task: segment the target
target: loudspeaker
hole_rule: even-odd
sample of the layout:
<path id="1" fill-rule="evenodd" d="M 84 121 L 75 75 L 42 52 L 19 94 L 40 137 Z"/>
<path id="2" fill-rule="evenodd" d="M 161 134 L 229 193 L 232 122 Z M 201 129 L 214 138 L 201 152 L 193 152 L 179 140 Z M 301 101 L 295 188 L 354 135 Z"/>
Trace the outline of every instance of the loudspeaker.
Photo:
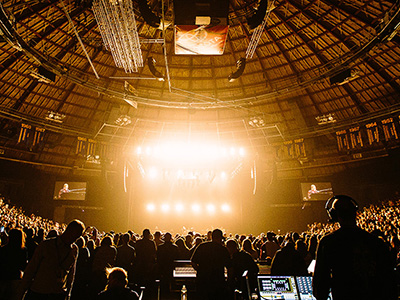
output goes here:
<path id="1" fill-rule="evenodd" d="M 265 17 L 267 11 L 268 5 L 268 0 L 260 0 L 258 7 L 255 11 L 251 17 L 247 18 L 247 22 L 250 29 L 253 29 L 260 25 L 263 21 Z"/>
<path id="2" fill-rule="evenodd" d="M 337 200 L 337 204 L 334 206 L 339 205 L 343 205 L 348 206 L 348 210 L 347 213 L 355 213 L 358 209 L 358 205 L 356 201 L 352 198 L 348 196 L 344 195 L 336 195 L 327 200 L 325 206 L 329 219 L 328 221 L 333 223 L 338 221 L 338 209 L 333 207 L 334 202 Z"/>
<path id="3" fill-rule="evenodd" d="M 331 85 L 336 83 L 340 83 L 346 80 L 347 78 L 351 77 L 351 69 L 346 69 L 333 76 L 329 79 Z"/>
<path id="4" fill-rule="evenodd" d="M 211 18 L 210 24 L 211 26 L 220 25 L 228 25 L 229 4 L 229 0 L 173 0 L 174 6 L 175 21 L 175 25 L 196 25 L 196 16 L 207 16 Z"/>
<path id="5" fill-rule="evenodd" d="M 38 74 L 39 74 L 44 77 L 51 81 L 55 82 L 56 76 L 56 74 L 48 70 L 42 66 L 39 66 L 38 69 Z"/>
<path id="6" fill-rule="evenodd" d="M 163 81 L 165 80 L 165 76 L 155 68 L 156 60 L 152 57 L 148 57 L 147 61 L 148 63 L 149 68 L 151 72 L 158 80 Z"/>
<path id="7" fill-rule="evenodd" d="M 153 27 L 158 28 L 160 24 L 160 18 L 153 13 L 147 3 L 147 0 L 138 0 L 139 10 L 143 18 L 147 24 Z"/>
<path id="8" fill-rule="evenodd" d="M 246 58 L 240 58 L 237 62 L 237 64 L 236 71 L 229 75 L 228 77 L 228 81 L 231 82 L 232 82 L 240 77 L 243 73 L 245 68 L 246 62 Z"/>

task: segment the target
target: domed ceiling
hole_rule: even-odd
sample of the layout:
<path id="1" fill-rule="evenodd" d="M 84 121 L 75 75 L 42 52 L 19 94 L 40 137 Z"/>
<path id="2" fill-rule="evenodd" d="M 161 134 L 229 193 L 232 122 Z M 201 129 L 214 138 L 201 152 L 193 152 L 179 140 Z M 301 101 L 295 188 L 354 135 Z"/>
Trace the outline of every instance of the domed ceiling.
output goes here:
<path id="1" fill-rule="evenodd" d="M 133 73 L 117 67 L 111 51 L 106 47 L 92 1 L 74 0 L 6 0 L 1 2 L 0 21 L 0 142 L 2 159 L 21 161 L 47 168 L 96 168 L 97 160 L 112 160 L 130 147 L 159 142 L 166 139 L 201 140 L 214 140 L 222 143 L 247 147 L 253 153 L 280 164 L 281 171 L 286 170 L 288 176 L 312 176 L 319 173 L 313 166 L 328 166 L 327 174 L 340 170 L 349 162 L 385 155 L 384 149 L 397 146 L 397 137 L 393 131 L 385 141 L 385 130 L 398 130 L 400 85 L 399 42 L 398 30 L 400 6 L 396 1 L 269 0 L 271 1 L 233 0 L 226 2 L 228 11 L 223 21 L 229 25 L 225 44 L 220 55 L 199 54 L 195 51 L 178 54 L 176 40 L 179 36 L 175 29 L 178 8 L 192 14 L 191 9 L 178 7 L 183 1 L 132 1 L 135 22 L 128 31 L 140 43 L 135 53 L 141 62 Z M 371 140 L 369 126 L 375 122 L 381 136 L 380 141 Z M 199 31 L 190 38 L 197 41 L 205 39 L 206 31 Z M 96 0 L 95 3 L 117 4 L 117 2 Z M 258 21 L 251 17 L 258 13 L 263 17 Z M 199 27 L 210 29 L 215 19 L 211 18 L 211 25 Z M 215 1 L 193 1 L 202 4 Z"/>

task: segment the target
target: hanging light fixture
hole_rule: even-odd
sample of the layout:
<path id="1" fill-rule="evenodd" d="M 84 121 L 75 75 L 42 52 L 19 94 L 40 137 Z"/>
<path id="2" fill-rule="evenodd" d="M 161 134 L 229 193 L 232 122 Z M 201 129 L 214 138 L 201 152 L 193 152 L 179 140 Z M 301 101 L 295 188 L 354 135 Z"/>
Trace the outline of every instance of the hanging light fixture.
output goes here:
<path id="1" fill-rule="evenodd" d="M 137 30 L 132 0 L 93 0 L 93 11 L 106 49 L 111 51 L 116 66 L 124 69 L 126 73 L 137 72 L 139 67 L 143 67 L 143 61 L 140 46 L 139 36 Z"/>

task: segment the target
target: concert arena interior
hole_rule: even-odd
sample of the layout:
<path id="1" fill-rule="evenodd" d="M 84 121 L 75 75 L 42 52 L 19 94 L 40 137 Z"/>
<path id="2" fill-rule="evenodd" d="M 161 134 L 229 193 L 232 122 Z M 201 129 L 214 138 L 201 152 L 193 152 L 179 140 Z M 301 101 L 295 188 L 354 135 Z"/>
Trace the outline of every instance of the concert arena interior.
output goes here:
<path id="1" fill-rule="evenodd" d="M 263 0 L 180 1 L 128 0 L 115 1 L 91 0 L 5 0 L 0 2 L 0 194 L 6 202 L 47 219 L 65 223 L 77 218 L 102 230 L 141 232 L 145 228 L 172 232 L 205 231 L 220 228 L 227 232 L 244 233 L 303 231 L 313 222 L 326 222 L 325 201 L 334 194 L 351 195 L 362 207 L 399 197 L 400 157 L 400 52 L 399 43 L 400 5 L 397 1 Z"/>

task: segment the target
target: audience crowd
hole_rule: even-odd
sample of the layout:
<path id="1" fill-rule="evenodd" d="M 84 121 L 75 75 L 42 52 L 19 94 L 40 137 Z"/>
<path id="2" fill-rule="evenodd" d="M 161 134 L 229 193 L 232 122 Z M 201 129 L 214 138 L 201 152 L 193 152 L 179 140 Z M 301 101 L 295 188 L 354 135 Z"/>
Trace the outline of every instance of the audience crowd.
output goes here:
<path id="1" fill-rule="evenodd" d="M 259 270 L 256 262 L 267 267 L 273 275 L 309 275 L 308 267 L 315 257 L 319 240 L 325 235 L 337 229 L 338 225 L 334 223 L 313 223 L 303 233 L 291 232 L 282 235 L 270 231 L 256 235 L 234 234 L 224 233 L 220 238 L 217 231 L 201 233 L 191 231 L 183 233 L 156 232 L 152 233 L 147 229 L 140 233 L 129 231 L 124 233 L 108 232 L 101 232 L 94 227 L 87 227 L 73 245 L 77 248 L 76 263 L 72 271 L 75 275 L 72 289 L 68 294 L 72 300 L 111 299 L 106 295 L 123 295 L 119 299 L 137 299 L 144 286 L 147 299 L 157 298 L 158 286 L 166 296 L 170 290 L 173 279 L 172 272 L 175 260 L 189 260 L 194 257 L 195 266 L 201 268 L 202 259 L 210 259 L 207 248 L 219 251 L 218 257 L 214 257 L 218 263 L 224 261 L 225 266 L 233 269 L 228 271 L 227 289 L 232 297 L 236 289 L 246 290 L 240 277 L 243 270 L 251 270 L 254 276 Z M 32 214 L 27 216 L 23 210 L 4 203 L 0 199 L 0 299 L 18 299 L 18 288 L 23 279 L 24 272 L 36 249 L 43 241 L 62 236 L 68 226 Z M 357 214 L 357 226 L 378 236 L 386 242 L 392 254 L 393 263 L 397 265 L 399 261 L 400 241 L 400 200 L 384 202 L 380 205 L 371 205 L 360 210 Z M 217 240 L 222 248 L 210 245 Z M 204 243 L 211 243 L 206 248 Z M 253 290 L 255 283 L 251 282 Z"/>

